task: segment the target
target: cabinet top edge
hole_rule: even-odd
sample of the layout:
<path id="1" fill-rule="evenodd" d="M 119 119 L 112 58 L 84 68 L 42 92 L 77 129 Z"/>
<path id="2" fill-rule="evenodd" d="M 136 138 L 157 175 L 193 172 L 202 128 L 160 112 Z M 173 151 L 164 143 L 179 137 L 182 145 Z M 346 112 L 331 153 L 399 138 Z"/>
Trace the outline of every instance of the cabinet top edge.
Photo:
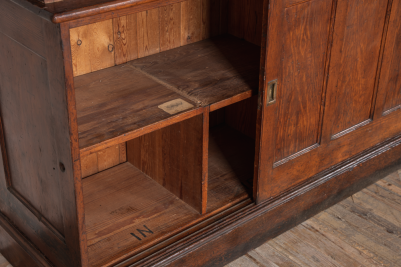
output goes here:
<path id="1" fill-rule="evenodd" d="M 108 12 L 112 12 L 128 8 L 143 4 L 155 4 L 155 8 L 161 4 L 171 2 L 168 0 L 87 0 L 83 1 L 79 0 L 53 0 L 56 2 L 50 3 L 45 3 L 40 0 L 10 0 L 13 2 L 31 11 L 40 16 L 52 21 L 52 22 L 57 24 L 103 14 Z"/>

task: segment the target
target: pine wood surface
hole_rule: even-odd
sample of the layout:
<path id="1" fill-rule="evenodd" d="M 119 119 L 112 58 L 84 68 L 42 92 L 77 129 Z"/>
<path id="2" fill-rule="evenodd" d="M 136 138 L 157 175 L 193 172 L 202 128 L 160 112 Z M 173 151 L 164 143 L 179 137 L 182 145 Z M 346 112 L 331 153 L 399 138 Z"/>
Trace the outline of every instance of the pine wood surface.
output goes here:
<path id="1" fill-rule="evenodd" d="M 266 243 L 227 265 L 225 267 L 252 267 L 303 266 L 307 267 L 316 266 L 401 266 L 401 169 L 385 178 L 348 198 L 336 205 L 322 212 L 305 222 Z"/>

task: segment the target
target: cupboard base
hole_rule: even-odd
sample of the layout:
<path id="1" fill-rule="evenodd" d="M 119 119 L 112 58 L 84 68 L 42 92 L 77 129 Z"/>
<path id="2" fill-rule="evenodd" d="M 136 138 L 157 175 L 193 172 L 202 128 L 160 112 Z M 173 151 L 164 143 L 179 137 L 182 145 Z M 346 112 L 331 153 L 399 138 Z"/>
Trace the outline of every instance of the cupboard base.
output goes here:
<path id="1" fill-rule="evenodd" d="M 400 168 L 401 162 L 401 136 L 388 140 L 328 170 L 317 175 L 305 183 L 280 196 L 258 204 L 250 204 L 238 211 L 233 213 L 173 244 L 160 250 L 145 258 L 137 255 L 115 265 L 116 266 L 222 266 L 234 260 L 254 248 L 292 228 L 313 216 L 381 179 Z M 1 234 L 0 251 L 14 267 L 25 266 L 50 266 L 46 259 L 26 239 L 2 214 L 0 220 L 0 230 Z M 146 251 L 140 254 L 146 255 Z M 25 265 L 31 263 L 37 265 Z"/>

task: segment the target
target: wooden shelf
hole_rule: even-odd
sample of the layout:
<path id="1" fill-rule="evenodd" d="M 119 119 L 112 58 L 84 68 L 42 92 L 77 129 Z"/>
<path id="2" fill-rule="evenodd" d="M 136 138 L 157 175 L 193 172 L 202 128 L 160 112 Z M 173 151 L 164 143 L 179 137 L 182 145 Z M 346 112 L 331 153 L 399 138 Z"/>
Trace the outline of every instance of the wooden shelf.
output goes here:
<path id="1" fill-rule="evenodd" d="M 231 207 L 240 202 L 251 198 L 254 150 L 254 140 L 227 126 L 220 126 L 211 130 L 209 150 L 209 169 L 208 214 L 202 215 L 194 209 L 130 163 L 127 162 L 84 179 L 83 184 L 86 228 L 90 262 L 90 266 L 99 266 L 107 262 L 117 260 L 127 253 L 136 253 L 182 231 L 190 226 L 215 214 Z"/>
<path id="2" fill-rule="evenodd" d="M 145 134 L 148 128 L 156 129 L 162 126 L 156 125 L 162 122 L 166 125 L 176 122 L 174 119 L 178 115 L 171 115 L 157 107 L 160 105 L 175 99 L 181 99 L 195 106 L 195 103 L 172 91 L 140 72 L 126 65 L 122 65 L 76 77 L 75 82 L 76 103 L 78 119 L 79 143 L 81 150 L 88 151 L 98 148 L 106 147 L 126 141 L 135 137 L 135 133 Z M 178 121 L 186 118 L 183 113 L 190 117 L 197 114 L 194 107 L 179 114 L 181 117 Z"/>
<path id="3" fill-rule="evenodd" d="M 199 217 L 199 213 L 193 209 L 163 187 L 129 163 L 124 163 L 113 168 L 87 178 L 83 180 L 83 184 L 85 211 L 85 216 L 90 262 L 90 266 L 98 266 L 110 260 L 147 243 L 157 240 L 164 236 L 173 232 Z M 144 232 L 144 237 L 138 230 L 150 230 L 154 233 Z"/>
<path id="4" fill-rule="evenodd" d="M 152 76 L 157 80 L 202 106 L 207 106 L 211 105 L 211 111 L 215 110 L 217 106 L 222 107 L 240 101 L 249 97 L 253 94 L 257 94 L 259 83 L 260 53 L 260 47 L 243 40 L 230 35 L 223 35 L 153 55 L 135 60 L 129 63 L 133 67 Z M 241 97 L 234 98 L 240 95 L 244 95 Z"/>
<path id="5" fill-rule="evenodd" d="M 252 198 L 252 190 L 254 167 L 255 145 L 255 141 L 251 138 L 228 126 L 224 125 L 215 127 L 210 130 L 209 145 L 209 151 L 208 204 L 207 211 L 209 212 L 227 205 L 231 205 L 247 198 Z"/>
<path id="6" fill-rule="evenodd" d="M 259 58 L 260 48 L 243 40 L 227 35 L 206 40 L 143 58 L 135 60 L 126 64 L 79 76 L 74 79 L 78 120 L 79 142 L 82 156 L 131 139 L 154 130 L 191 117 L 199 114 L 203 111 L 197 106 L 210 106 L 210 110 L 214 110 L 250 97 L 257 93 L 259 74 Z M 175 99 L 181 99 L 195 106 L 176 115 L 170 115 L 157 106 Z"/>

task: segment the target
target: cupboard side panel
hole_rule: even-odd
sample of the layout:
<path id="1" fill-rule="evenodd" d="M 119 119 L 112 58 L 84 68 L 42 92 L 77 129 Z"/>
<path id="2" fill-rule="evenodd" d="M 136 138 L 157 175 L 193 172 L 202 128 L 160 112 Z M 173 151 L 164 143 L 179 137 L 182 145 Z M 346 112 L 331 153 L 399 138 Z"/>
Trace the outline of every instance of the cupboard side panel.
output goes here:
<path id="1" fill-rule="evenodd" d="M 369 122 L 371 114 L 372 102 L 375 86 L 375 78 L 378 65 L 379 55 L 388 1 L 346 0 L 339 0 L 337 7 L 337 13 L 334 32 L 334 38 L 327 93 L 328 104 L 326 108 L 329 112 L 327 122 L 331 124 L 331 129 L 330 133 L 333 139 L 337 138 L 344 131 L 350 131 L 352 127 L 358 127 L 358 125 Z"/>
<path id="2" fill-rule="evenodd" d="M 272 105 L 277 105 L 278 112 L 276 134 L 275 155 L 274 160 L 276 163 L 290 156 L 318 143 L 319 130 L 320 108 L 322 104 L 322 99 L 324 79 L 324 71 L 328 38 L 329 36 L 330 16 L 332 5 L 332 1 L 313 0 L 309 2 L 299 4 L 285 9 L 283 21 L 283 47 L 281 76 L 278 82 L 277 103 Z"/>
<path id="3" fill-rule="evenodd" d="M 64 229 L 62 209 L 62 200 L 59 196 L 60 187 L 59 174 L 59 167 L 55 147 L 55 141 L 52 126 L 52 113 L 48 91 L 47 76 L 47 61 L 30 51 L 20 44 L 5 36 L 0 33 L 0 58 L 2 62 L 8 62 L 8 64 L 0 64 L 0 104 L 6 149 L 10 171 L 10 187 L 14 190 L 47 219 L 60 234 L 64 236 Z"/>

